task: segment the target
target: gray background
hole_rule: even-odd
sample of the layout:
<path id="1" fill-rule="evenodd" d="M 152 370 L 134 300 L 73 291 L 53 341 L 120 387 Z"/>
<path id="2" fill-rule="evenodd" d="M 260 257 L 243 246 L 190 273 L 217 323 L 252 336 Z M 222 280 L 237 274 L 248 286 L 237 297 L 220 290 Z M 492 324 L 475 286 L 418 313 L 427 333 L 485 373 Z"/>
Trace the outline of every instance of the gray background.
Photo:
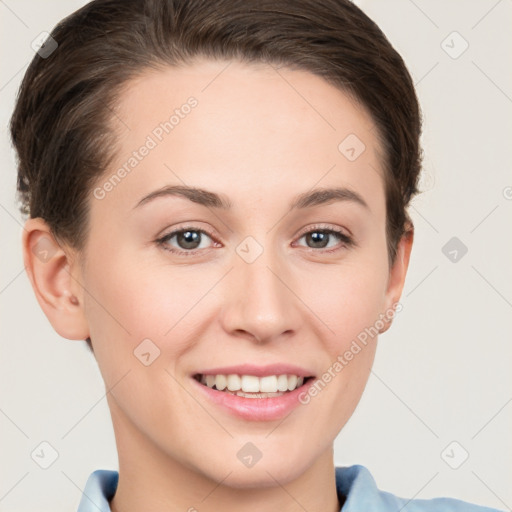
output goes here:
<path id="1" fill-rule="evenodd" d="M 512 511 L 512 379 L 511 364 L 512 252 L 511 225 L 512 195 L 511 156 L 512 126 L 512 34 L 512 1 L 360 0 L 356 3 L 376 21 L 403 57 L 415 81 L 424 115 L 424 174 L 421 182 L 422 194 L 414 200 L 410 211 L 416 227 L 415 242 L 402 302 L 404 307 L 390 330 L 381 337 L 375 363 L 366 391 L 355 413 L 335 442 L 335 461 L 338 465 L 363 464 L 370 469 L 380 488 L 408 498 L 452 497 Z M 117 469 L 117 454 L 101 376 L 92 355 L 86 350 L 84 342 L 59 338 L 40 309 L 24 271 L 21 250 L 22 221 L 15 202 L 15 162 L 6 127 L 22 75 L 32 57 L 31 41 L 86 2 L 77 0 L 39 1 L 0 0 L 1 51 L 0 102 L 1 127 L 0 222 L 2 243 L 0 273 L 1 338 L 0 455 L 0 512 L 75 510 L 89 473 L 98 468 Z M 47 469 L 42 469 L 30 456 L 46 440 L 58 453 L 58 459 Z M 454 262 L 441 249 L 455 236 L 469 252 Z M 455 470 L 467 453 L 470 457 Z"/>

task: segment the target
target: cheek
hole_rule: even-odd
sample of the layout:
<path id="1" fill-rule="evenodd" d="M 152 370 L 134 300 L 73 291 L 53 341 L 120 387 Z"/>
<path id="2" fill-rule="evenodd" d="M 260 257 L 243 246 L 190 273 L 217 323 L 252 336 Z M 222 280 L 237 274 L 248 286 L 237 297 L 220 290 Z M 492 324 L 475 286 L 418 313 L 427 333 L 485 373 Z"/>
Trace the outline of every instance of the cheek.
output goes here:
<path id="1" fill-rule="evenodd" d="M 315 314 L 328 329 L 329 334 L 330 353 L 334 350 L 338 351 L 367 328 L 373 326 L 378 319 L 382 309 L 387 279 L 384 266 L 374 264 L 352 264 L 331 266 L 317 273 L 311 273 L 304 278 L 302 286 L 304 301 Z"/>
<path id="2" fill-rule="evenodd" d="M 333 439 L 352 415 L 362 395 L 368 379 L 375 355 L 378 332 L 376 325 L 382 311 L 384 293 L 387 281 L 386 266 L 372 261 L 363 262 L 363 258 L 356 263 L 333 267 L 324 273 L 317 273 L 304 279 L 303 287 L 304 299 L 324 325 L 319 339 L 324 352 L 320 366 L 322 374 L 317 375 L 318 383 L 316 390 L 310 389 L 310 394 L 304 397 L 304 401 L 314 414 L 316 421 L 326 429 L 326 439 Z"/>
<path id="3" fill-rule="evenodd" d="M 107 381 L 115 381 L 123 371 L 130 369 L 139 369 L 143 366 L 137 358 L 140 351 L 149 352 L 151 358 L 167 354 L 172 356 L 183 350 L 179 339 L 173 335 L 176 330 L 175 325 L 181 326 L 180 320 L 190 308 L 188 297 L 192 295 L 194 285 L 186 286 L 176 282 L 169 268 L 163 266 L 151 267 L 142 260 L 136 261 L 133 255 L 129 258 L 128 251 L 115 251 L 116 244 L 112 242 L 105 246 L 109 251 L 100 251 L 98 247 L 91 249 L 83 288 L 87 289 L 85 309 L 95 350 L 95 355 Z M 166 347 L 162 347 L 162 340 L 173 340 Z"/>
<path id="4" fill-rule="evenodd" d="M 115 252 L 110 247 L 116 247 L 116 243 L 111 243 L 107 255 L 102 251 L 91 249 L 88 265 L 87 279 L 84 285 L 90 294 L 87 306 L 87 316 L 97 336 L 108 339 L 109 343 L 139 343 L 145 338 L 161 338 L 173 328 L 193 305 L 202 289 L 199 273 L 175 268 L 165 264 L 146 261 L 133 249 Z"/>
<path id="5" fill-rule="evenodd" d="M 173 364 L 188 348 L 188 337 L 185 332 L 187 322 L 181 321 L 197 297 L 194 285 L 177 282 L 173 277 L 179 273 L 175 268 L 172 274 L 169 267 L 150 267 L 142 262 L 134 265 L 132 259 L 123 259 L 122 254 L 111 251 L 107 258 L 103 253 L 102 257 L 93 256 L 89 260 L 88 276 L 85 283 L 86 290 L 90 291 L 86 311 L 97 361 L 107 388 L 112 389 L 111 394 L 118 414 L 129 414 L 132 422 L 142 428 L 148 428 L 162 420 L 161 411 L 182 410 L 186 405 L 179 403 L 183 398 L 182 389 L 171 376 L 174 372 Z M 101 255 L 100 250 L 93 253 Z M 174 424 L 180 423 L 174 418 Z"/>

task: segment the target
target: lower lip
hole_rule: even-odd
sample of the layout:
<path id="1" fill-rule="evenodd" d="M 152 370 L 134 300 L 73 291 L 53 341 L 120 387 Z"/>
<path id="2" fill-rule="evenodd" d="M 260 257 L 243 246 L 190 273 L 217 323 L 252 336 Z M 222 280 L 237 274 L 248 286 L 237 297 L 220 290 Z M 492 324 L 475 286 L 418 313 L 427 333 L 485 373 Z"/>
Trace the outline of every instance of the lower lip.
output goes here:
<path id="1" fill-rule="evenodd" d="M 230 413 L 246 420 L 255 421 L 267 421 L 278 420 L 286 416 L 297 407 L 302 404 L 299 400 L 299 395 L 307 391 L 314 379 L 310 379 L 300 387 L 281 396 L 268 398 L 247 398 L 216 390 L 202 384 L 192 377 L 193 382 L 206 397 L 214 403 Z"/>

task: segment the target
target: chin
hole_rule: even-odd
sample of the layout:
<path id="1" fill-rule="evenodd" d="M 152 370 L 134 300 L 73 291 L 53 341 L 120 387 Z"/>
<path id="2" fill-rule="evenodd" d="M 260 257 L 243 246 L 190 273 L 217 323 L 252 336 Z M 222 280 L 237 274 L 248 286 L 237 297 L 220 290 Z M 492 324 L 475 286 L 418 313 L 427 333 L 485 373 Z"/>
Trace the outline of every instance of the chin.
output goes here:
<path id="1" fill-rule="evenodd" d="M 230 467 L 225 467 L 224 475 L 230 474 L 221 484 L 236 489 L 258 489 L 274 487 L 277 485 L 285 485 L 297 478 L 308 468 L 306 464 L 300 465 L 285 456 L 278 456 L 264 461 L 263 457 L 252 466 L 247 468 L 242 462 Z M 218 481 L 220 473 L 216 472 L 214 478 Z"/>

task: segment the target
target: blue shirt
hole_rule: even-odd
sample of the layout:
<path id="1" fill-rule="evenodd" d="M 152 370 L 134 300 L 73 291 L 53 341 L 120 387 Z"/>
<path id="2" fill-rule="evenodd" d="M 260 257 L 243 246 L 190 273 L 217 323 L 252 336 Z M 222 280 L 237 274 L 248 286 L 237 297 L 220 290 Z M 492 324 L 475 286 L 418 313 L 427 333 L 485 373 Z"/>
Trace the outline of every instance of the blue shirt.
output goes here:
<path id="1" fill-rule="evenodd" d="M 354 465 L 347 467 L 336 467 L 335 472 L 337 491 L 339 502 L 343 504 L 340 512 L 396 512 L 400 511 L 409 512 L 500 512 L 496 509 L 472 504 L 467 502 L 452 498 L 414 499 L 410 500 L 398 497 L 387 492 L 380 491 L 368 469 L 361 465 Z M 106 470 L 96 470 L 88 478 L 77 512 L 111 512 L 109 502 L 116 492 L 119 476 L 118 471 Z"/>

